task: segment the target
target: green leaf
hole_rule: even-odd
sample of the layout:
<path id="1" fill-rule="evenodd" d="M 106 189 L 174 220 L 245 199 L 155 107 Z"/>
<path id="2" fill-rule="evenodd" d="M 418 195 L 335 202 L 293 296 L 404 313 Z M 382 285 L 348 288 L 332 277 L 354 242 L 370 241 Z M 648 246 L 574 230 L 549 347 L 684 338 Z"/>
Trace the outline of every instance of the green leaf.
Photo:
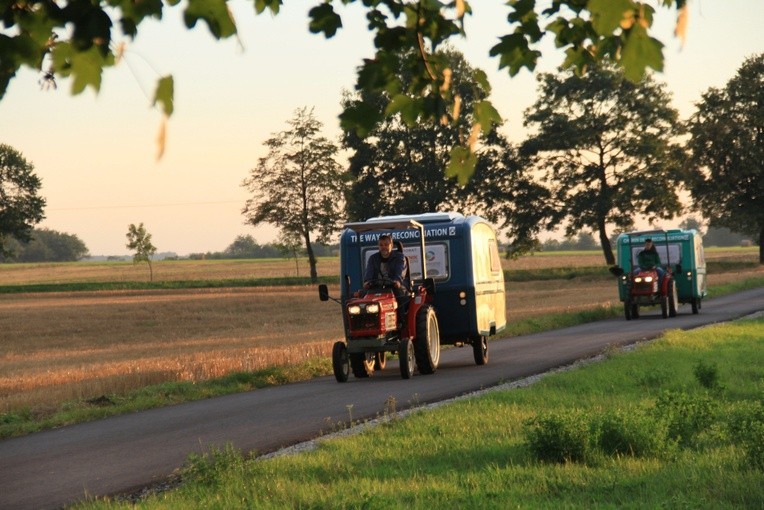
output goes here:
<path id="1" fill-rule="evenodd" d="M 381 122 L 383 115 L 373 107 L 365 103 L 359 102 L 346 108 L 340 115 L 340 125 L 343 130 L 355 132 L 359 137 L 364 138 L 371 132 L 377 123 Z"/>
<path id="2" fill-rule="evenodd" d="M 283 4 L 282 0 L 255 0 L 254 4 L 255 8 L 257 14 L 261 14 L 267 7 L 273 15 L 275 15 L 279 13 L 280 8 Z"/>
<path id="3" fill-rule="evenodd" d="M 420 102 L 404 94 L 398 94 L 393 97 L 385 110 L 385 116 L 391 116 L 397 113 L 400 113 L 402 119 L 406 124 L 411 125 L 415 124 L 423 107 Z"/>
<path id="4" fill-rule="evenodd" d="M 236 27 L 225 0 L 188 0 L 188 6 L 184 12 L 184 19 L 185 23 L 188 28 L 193 28 L 198 20 L 204 20 L 207 24 L 211 32 L 216 39 L 226 38 L 236 34 Z"/>
<path id="5" fill-rule="evenodd" d="M 621 54 L 621 64 L 624 69 L 625 75 L 631 82 L 637 82 L 641 80 L 645 73 L 646 67 L 650 67 L 657 71 L 663 71 L 663 56 L 662 52 L 663 44 L 658 40 L 648 36 L 646 29 L 636 23 L 628 32 Z"/>
<path id="6" fill-rule="evenodd" d="M 588 4 L 588 8 L 591 13 L 591 19 L 593 27 L 597 33 L 604 36 L 610 35 L 618 28 L 626 13 L 635 11 L 636 7 L 632 0 L 590 0 Z"/>
<path id="7" fill-rule="evenodd" d="M 104 56 L 98 46 L 91 46 L 87 51 L 76 51 L 70 43 L 60 43 L 55 45 L 52 51 L 53 64 L 58 73 L 64 77 L 72 76 L 72 95 L 81 94 L 89 84 L 97 93 L 100 89 L 102 72 L 103 68 L 113 64 L 113 55 L 109 54 Z"/>
<path id="8" fill-rule="evenodd" d="M 313 33 L 323 33 L 327 39 L 333 37 L 336 33 L 338 29 L 342 27 L 342 22 L 340 16 L 335 13 L 332 5 L 324 3 L 309 10 L 309 16 L 311 20 L 309 23 L 309 30 Z"/>
<path id="9" fill-rule="evenodd" d="M 475 170 L 477 162 L 477 156 L 466 147 L 460 146 L 454 146 L 450 152 L 450 160 L 447 165 L 445 171 L 446 177 L 451 178 L 456 177 L 460 185 L 465 186 L 469 181 Z"/>
<path id="10" fill-rule="evenodd" d="M 499 125 L 503 122 L 501 116 L 490 101 L 484 100 L 475 104 L 474 109 L 475 120 L 480 124 L 483 133 L 489 133 L 494 125 Z"/>
<path id="11" fill-rule="evenodd" d="M 163 112 L 168 116 L 171 116 L 174 110 L 174 80 L 172 76 L 165 76 L 158 81 L 156 91 L 154 96 L 153 105 L 161 103 Z"/>
<path id="12" fill-rule="evenodd" d="M 490 56 L 500 56 L 500 63 L 499 68 L 509 67 L 510 76 L 514 76 L 524 67 L 531 71 L 535 69 L 536 63 L 541 54 L 538 50 L 530 50 L 526 39 L 520 34 L 515 33 L 500 38 L 500 43 L 491 48 L 490 52 Z"/>

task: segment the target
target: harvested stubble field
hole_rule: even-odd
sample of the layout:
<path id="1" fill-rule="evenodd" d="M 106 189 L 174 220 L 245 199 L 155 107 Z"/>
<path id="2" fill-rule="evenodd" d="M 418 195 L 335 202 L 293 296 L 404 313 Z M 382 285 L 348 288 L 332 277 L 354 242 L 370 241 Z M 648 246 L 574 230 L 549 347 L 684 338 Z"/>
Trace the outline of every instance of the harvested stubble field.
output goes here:
<path id="1" fill-rule="evenodd" d="M 240 371 L 251 371 L 275 365 L 298 363 L 317 356 L 329 356 L 333 342 L 343 335 L 338 304 L 319 302 L 315 286 L 284 286 L 278 287 L 0 294 L 0 412 L 41 411 L 64 402 L 122 393 L 151 384 L 172 381 L 200 381 Z M 618 303 L 613 279 L 571 279 L 509 283 L 507 287 L 508 318 L 513 321 L 554 313 L 590 309 Z M 0 285 L 94 281 L 147 280 L 147 266 L 128 263 L 95 264 L 77 263 L 70 264 L 0 265 Z M 295 261 L 163 261 L 154 263 L 155 280 L 214 280 L 296 276 Z M 508 269 L 603 265 L 600 254 L 581 254 L 527 257 L 503 262 Z M 763 274 L 761 268 L 709 275 L 711 286 Z M 338 259 L 321 259 L 318 275 L 337 275 Z M 719 253 L 724 260 L 755 260 L 756 252 Z M 300 277 L 308 271 L 301 261 Z M 338 287 L 330 288 L 333 295 L 338 295 Z"/>

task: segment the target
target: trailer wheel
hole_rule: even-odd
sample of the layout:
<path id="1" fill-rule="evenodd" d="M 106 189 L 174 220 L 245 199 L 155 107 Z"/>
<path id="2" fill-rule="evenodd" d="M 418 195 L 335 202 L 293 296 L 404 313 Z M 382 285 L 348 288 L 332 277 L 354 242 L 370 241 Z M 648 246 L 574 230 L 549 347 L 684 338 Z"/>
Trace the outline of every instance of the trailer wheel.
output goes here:
<path id="1" fill-rule="evenodd" d="M 487 364 L 488 360 L 488 342 L 486 336 L 481 336 L 472 339 L 472 343 L 474 359 L 477 365 L 483 365 Z"/>
<path id="2" fill-rule="evenodd" d="M 691 302 L 692 312 L 694 314 L 698 314 L 700 309 L 700 299 L 698 298 L 693 298 Z"/>
<path id="3" fill-rule="evenodd" d="M 353 373 L 356 378 L 366 378 L 370 377 L 374 370 L 374 353 L 369 352 L 365 353 L 350 353 L 349 355 L 350 363 Z"/>
<path id="4" fill-rule="evenodd" d="M 398 352 L 399 356 L 400 371 L 403 379 L 409 379 L 413 376 L 415 365 L 415 360 L 414 349 L 411 341 L 409 338 L 405 338 L 399 341 L 400 343 Z"/>
<path id="5" fill-rule="evenodd" d="M 678 299 L 677 290 L 673 280 L 670 280 L 668 284 L 669 286 L 669 301 L 668 305 L 669 309 L 669 317 L 677 317 Z"/>
<path id="6" fill-rule="evenodd" d="M 375 353 L 374 362 L 374 370 L 376 371 L 383 370 L 386 365 L 386 352 L 382 351 L 384 352 L 379 352 Z"/>
<path id="7" fill-rule="evenodd" d="M 332 361 L 334 374 L 337 381 L 341 383 L 347 382 L 350 371 L 350 367 L 347 349 L 345 343 L 341 341 L 336 341 L 333 347 L 332 354 Z"/>
<path id="8" fill-rule="evenodd" d="M 415 356 L 418 369 L 421 374 L 426 375 L 434 373 L 438 366 L 440 354 L 440 342 L 437 318 L 435 311 L 431 305 L 425 305 L 417 312 L 416 336 L 414 347 Z"/>

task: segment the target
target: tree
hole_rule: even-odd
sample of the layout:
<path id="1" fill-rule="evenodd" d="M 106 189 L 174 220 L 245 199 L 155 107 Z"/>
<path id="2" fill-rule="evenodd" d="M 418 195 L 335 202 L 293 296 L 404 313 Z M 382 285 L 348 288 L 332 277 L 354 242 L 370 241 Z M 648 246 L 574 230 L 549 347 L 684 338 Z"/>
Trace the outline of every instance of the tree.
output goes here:
<path id="1" fill-rule="evenodd" d="M 584 228 L 597 232 L 607 264 L 614 264 L 615 260 L 607 231 L 609 225 L 622 228 L 631 227 L 635 215 L 642 214 L 652 221 L 658 218 L 670 218 L 681 210 L 678 189 L 683 151 L 674 138 L 683 131 L 676 111 L 670 105 L 670 96 L 662 86 L 648 77 L 636 84 L 626 80 L 622 72 L 610 66 L 600 66 L 592 69 L 583 77 L 569 72 L 539 75 L 540 96 L 536 103 L 525 112 L 525 125 L 535 128 L 535 133 L 524 142 L 522 150 L 538 157 L 537 166 L 541 179 L 548 183 L 552 201 L 549 205 L 547 228 L 551 229 L 565 223 L 567 235 L 572 235 Z"/>
<path id="2" fill-rule="evenodd" d="M 339 220 L 347 187 L 347 176 L 335 159 L 338 149 L 337 145 L 319 134 L 323 124 L 315 118 L 312 109 L 299 108 L 287 123 L 291 128 L 276 134 L 263 143 L 268 149 L 268 154 L 259 161 L 242 184 L 254 195 L 247 201 L 242 213 L 246 218 L 246 222 L 254 226 L 265 222 L 279 227 L 283 239 L 301 239 L 307 252 L 312 282 L 317 282 L 317 260 L 311 245 L 311 236 L 315 234 L 318 242 L 328 242 L 330 237 L 340 226 Z"/>
<path id="3" fill-rule="evenodd" d="M 22 154 L 8 145 L 0 144 L 0 256 L 6 257 L 12 255 L 6 248 L 6 238 L 14 238 L 24 243 L 30 240 L 33 226 L 45 218 L 43 210 L 46 204 L 46 200 L 38 195 L 42 182 L 34 173 L 34 166 L 24 158 Z"/>
<path id="4" fill-rule="evenodd" d="M 759 262 L 764 265 L 764 114 L 764 53 L 746 60 L 723 89 L 712 88 L 703 94 L 689 123 L 691 156 L 689 167 L 689 178 L 690 190 L 696 206 L 715 226 L 728 228 L 733 231 L 753 236 L 759 245 Z"/>
<path id="5" fill-rule="evenodd" d="M 376 53 L 359 67 L 356 89 L 373 92 L 386 91 L 391 93 L 389 100 L 377 106 L 358 104 L 341 115 L 342 126 L 364 136 L 386 116 L 405 110 L 407 123 L 436 122 L 460 100 L 449 87 L 449 72 L 432 54 L 451 38 L 465 36 L 464 16 L 472 13 L 472 6 L 466 0 L 363 0 L 368 29 L 372 32 Z M 39 70 L 44 80 L 55 83 L 56 76 L 72 77 L 72 93 L 77 94 L 89 87 L 96 91 L 100 89 L 103 70 L 118 63 L 122 45 L 114 40 L 112 31 L 117 24 L 124 35 L 134 39 L 146 18 L 162 19 L 165 1 L 137 2 L 125 0 L 72 0 L 61 7 L 58 3 L 41 0 L 3 2 L 0 12 L 8 35 L 0 34 L 0 99 L 17 71 L 23 66 Z M 522 0 L 508 2 L 510 33 L 502 36 L 489 53 L 513 76 L 523 68 L 533 70 L 541 53 L 537 48 L 545 34 L 553 35 L 557 47 L 566 49 L 564 66 L 582 72 L 597 62 L 608 60 L 618 62 L 631 80 L 639 80 L 647 67 L 660 71 L 663 66 L 662 43 L 649 35 L 655 10 L 646 0 L 557 0 L 551 3 Z M 200 21 L 204 21 L 215 39 L 236 36 L 237 28 L 226 0 L 199 0 L 187 2 L 183 13 L 186 26 L 191 29 Z M 323 0 L 310 10 L 309 31 L 331 38 L 343 27 L 342 18 L 334 9 L 358 0 Z M 474 171 L 475 159 L 467 134 L 451 151 L 450 171 L 466 176 Z M 171 76 L 163 76 L 157 83 L 154 99 L 168 116 L 173 112 L 174 83 Z M 482 101 L 476 108 L 476 128 L 487 134 L 500 119 L 490 102 Z M 687 17 L 686 0 L 660 0 L 659 4 L 678 10 L 677 33 L 683 38 Z M 405 89 L 397 76 L 398 56 L 416 52 L 420 57 L 405 64 L 414 78 Z M 284 0 L 252 0 L 256 14 L 279 12 Z M 168 6 L 177 5 L 177 0 L 167 0 Z"/>
<path id="6" fill-rule="evenodd" d="M 13 240 L 9 243 L 14 256 L 7 258 L 17 262 L 61 262 L 76 261 L 88 256 L 88 250 L 84 242 L 75 235 L 63 233 L 48 229 L 33 229 L 29 242 L 23 243 Z"/>
<path id="7" fill-rule="evenodd" d="M 405 111 L 386 118 L 370 132 L 368 137 L 362 139 L 352 130 L 343 132 L 342 147 L 351 151 L 349 171 L 354 179 L 348 199 L 348 216 L 355 220 L 363 220 L 372 216 L 394 214 L 414 214 L 443 210 L 482 215 L 493 222 L 509 228 L 514 248 L 527 244 L 526 234 L 513 231 L 514 217 L 520 209 L 532 209 L 539 198 L 533 194 L 542 189 L 532 184 L 525 174 L 516 150 L 494 127 L 474 152 L 476 161 L 474 175 L 465 176 L 442 170 L 448 165 L 450 148 L 458 143 L 462 132 L 469 130 L 475 121 L 474 105 L 487 98 L 490 92 L 482 71 L 471 67 L 460 52 L 448 48 L 433 55 L 446 62 L 453 73 L 451 88 L 463 99 L 466 106 L 440 123 L 422 123 L 412 126 L 404 121 Z M 385 101 L 388 94 L 363 92 L 343 98 L 343 106 L 346 110 L 360 104 L 376 104 Z M 402 84 L 412 79 L 403 65 L 399 70 Z M 521 200 L 517 199 L 522 189 L 526 189 Z M 407 58 L 418 58 L 415 53 Z"/>
<path id="8" fill-rule="evenodd" d="M 126 236 L 128 240 L 127 248 L 135 251 L 133 258 L 134 264 L 143 261 L 147 262 L 150 270 L 150 281 L 153 281 L 153 271 L 151 257 L 155 254 L 157 249 L 151 242 L 151 234 L 147 232 L 143 224 L 141 222 L 136 228 L 136 224 L 130 224 L 128 232 Z"/>
<path id="9" fill-rule="evenodd" d="M 698 219 L 693 216 L 689 216 L 683 220 L 679 225 L 680 229 L 691 230 L 695 230 L 703 236 L 703 227 L 702 223 Z"/>

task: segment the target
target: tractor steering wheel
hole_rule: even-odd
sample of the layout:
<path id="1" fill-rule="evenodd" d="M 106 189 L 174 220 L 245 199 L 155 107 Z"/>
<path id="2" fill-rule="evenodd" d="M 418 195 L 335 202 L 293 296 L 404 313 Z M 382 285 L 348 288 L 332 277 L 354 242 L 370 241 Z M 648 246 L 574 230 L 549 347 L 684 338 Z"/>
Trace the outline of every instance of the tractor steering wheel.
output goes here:
<path id="1" fill-rule="evenodd" d="M 378 278 L 372 279 L 368 281 L 369 285 L 369 289 L 375 288 L 376 289 L 394 289 L 395 285 L 395 281 L 393 279 L 385 277 Z"/>

